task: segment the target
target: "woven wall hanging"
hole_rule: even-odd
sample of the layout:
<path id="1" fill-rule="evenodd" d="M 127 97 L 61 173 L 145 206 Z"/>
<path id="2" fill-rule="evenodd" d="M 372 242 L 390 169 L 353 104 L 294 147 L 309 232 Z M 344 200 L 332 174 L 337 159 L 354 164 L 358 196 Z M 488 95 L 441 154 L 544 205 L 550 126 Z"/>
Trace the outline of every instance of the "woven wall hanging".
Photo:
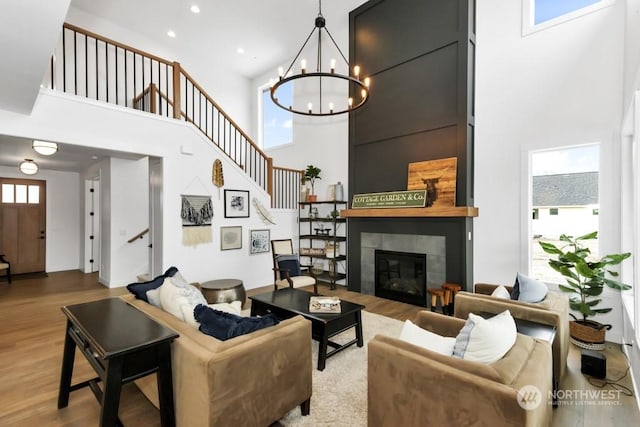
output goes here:
<path id="1" fill-rule="evenodd" d="M 182 195 L 182 203 L 181 212 L 183 235 L 183 245 L 192 246 L 202 243 L 208 243 L 212 242 L 212 229 L 211 227 L 213 215 L 213 208 L 210 196 Z"/>

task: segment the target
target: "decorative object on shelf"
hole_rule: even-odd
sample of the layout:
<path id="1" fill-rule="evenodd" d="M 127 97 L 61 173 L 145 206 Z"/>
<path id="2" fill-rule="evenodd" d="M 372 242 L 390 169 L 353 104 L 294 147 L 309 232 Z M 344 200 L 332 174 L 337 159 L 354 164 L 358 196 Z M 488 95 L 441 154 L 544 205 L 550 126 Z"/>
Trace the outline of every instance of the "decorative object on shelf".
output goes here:
<path id="1" fill-rule="evenodd" d="M 341 306 L 340 301 L 338 297 L 316 296 L 311 296 L 309 302 L 309 312 L 314 313 L 337 313 L 341 312 Z"/>
<path id="2" fill-rule="evenodd" d="M 370 77 L 360 79 L 360 67 L 356 65 L 352 69 L 343 53 L 326 27 L 326 21 L 322 14 L 321 7 L 321 0 L 319 0 L 319 10 L 318 15 L 315 19 L 314 27 L 286 71 L 281 66 L 278 70 L 279 78 L 270 88 L 270 95 L 273 102 L 281 108 L 292 113 L 310 116 L 328 116 L 341 114 L 353 111 L 365 104 L 369 97 Z M 314 99 L 307 98 L 301 101 L 301 105 L 284 105 L 279 102 L 277 91 L 283 86 L 291 86 L 296 79 L 304 86 L 307 82 L 310 91 L 313 85 L 317 85 L 318 90 Z M 315 71 L 307 72 L 307 59 L 301 59 L 301 70 L 299 74 L 289 74 L 309 41 L 317 30 L 318 41 Z M 330 54 L 334 50 L 344 61 L 346 68 L 346 74 L 341 74 L 336 68 L 336 59 L 332 58 L 327 62 L 322 56 L 322 35 L 323 29 L 335 48 L 333 50 L 328 44 Z M 322 63 L 329 64 L 329 71 L 322 71 Z M 349 93 L 354 93 L 356 97 L 349 97 Z M 352 70 L 353 74 L 349 74 Z"/>
<path id="3" fill-rule="evenodd" d="M 224 214 L 225 218 L 249 218 L 249 191 L 239 190 L 226 190 L 225 188 L 224 193 L 225 209 Z"/>
<path id="4" fill-rule="evenodd" d="M 318 276 L 324 272 L 324 267 L 322 262 L 316 261 L 317 262 L 313 262 L 311 266 L 311 272 L 314 276 Z"/>
<path id="5" fill-rule="evenodd" d="M 42 141 L 34 140 L 32 144 L 32 148 L 39 154 L 47 156 L 55 154 L 58 150 L 58 145 L 54 142 Z"/>
<path id="6" fill-rule="evenodd" d="M 336 188 L 335 184 L 329 184 L 327 188 L 327 200 L 330 201 L 335 201 L 336 199 Z"/>
<path id="7" fill-rule="evenodd" d="M 328 215 L 329 218 L 335 219 L 339 217 L 340 216 L 340 212 L 337 210 L 332 210 Z"/>
<path id="8" fill-rule="evenodd" d="M 335 258 L 338 254 L 338 243 L 331 241 L 327 241 L 325 245 L 325 256 L 328 258 Z"/>
<path id="9" fill-rule="evenodd" d="M 262 220 L 265 224 L 269 224 L 276 225 L 271 214 L 269 211 L 262 203 L 257 197 L 253 197 L 252 202 L 258 214 Z"/>
<path id="10" fill-rule="evenodd" d="M 602 324 L 588 318 L 597 315 L 611 312 L 613 308 L 594 308 L 603 300 L 599 298 L 605 285 L 612 289 L 619 290 L 629 290 L 631 286 L 606 277 L 607 273 L 613 277 L 617 277 L 618 273 L 607 268 L 608 266 L 617 265 L 631 256 L 631 253 L 613 254 L 606 255 L 599 259 L 589 259 L 591 253 L 589 248 L 583 245 L 582 241 L 597 239 L 597 231 L 575 238 L 562 234 L 559 240 L 565 243 L 563 247 L 559 248 L 553 243 L 538 241 L 545 252 L 558 257 L 549 261 L 549 265 L 565 277 L 568 286 L 559 285 L 560 290 L 571 294 L 569 304 L 571 309 L 582 313 L 582 319 L 578 320 L 574 315 L 570 313 L 574 320 L 569 322 L 571 341 L 579 347 L 594 350 L 603 350 L 604 346 L 606 330 L 611 329 L 611 325 Z"/>
<path id="11" fill-rule="evenodd" d="M 270 230 L 266 229 L 260 230 L 250 230 L 250 254 L 269 253 Z"/>
<path id="12" fill-rule="evenodd" d="M 325 249 L 323 248 L 300 248 L 300 255 L 307 256 L 324 256 L 325 254 Z"/>
<path id="13" fill-rule="evenodd" d="M 318 213 L 318 208 L 314 207 L 310 207 L 309 212 L 309 218 L 313 220 L 318 219 L 319 214 Z"/>
<path id="14" fill-rule="evenodd" d="M 310 182 L 311 188 L 311 192 L 308 196 L 308 202 L 315 202 L 317 199 L 317 195 L 315 194 L 314 187 L 315 181 L 321 179 L 320 175 L 321 169 L 312 165 L 308 165 L 306 169 L 304 174 L 306 181 Z"/>
<path id="15" fill-rule="evenodd" d="M 306 178 L 305 171 L 303 170 L 301 171 L 300 182 L 301 186 L 300 191 L 300 198 L 299 202 L 307 202 L 309 191 L 309 190 L 306 185 L 307 180 Z"/>
<path id="16" fill-rule="evenodd" d="M 33 175 L 37 173 L 39 169 L 38 165 L 31 159 L 24 159 L 24 160 L 19 166 L 20 171 L 25 174 L 28 175 Z"/>
<path id="17" fill-rule="evenodd" d="M 329 259 L 328 272 L 330 278 L 335 279 L 337 272 L 337 263 L 334 259 L 331 259 L 330 261 Z"/>
<path id="18" fill-rule="evenodd" d="M 212 219 L 214 215 L 213 208 L 210 196 L 186 195 L 182 195 L 181 212 L 183 236 L 183 245 L 192 246 L 203 243 L 208 243 L 212 242 L 212 228 L 211 230 Z"/>
<path id="19" fill-rule="evenodd" d="M 322 225 L 321 223 L 319 228 L 314 228 L 315 232 L 316 235 L 323 236 L 329 236 L 330 234 L 331 229 L 325 229 L 323 223 Z"/>
<path id="20" fill-rule="evenodd" d="M 220 200 L 220 188 L 224 185 L 224 181 L 222 161 L 220 159 L 216 159 L 213 164 L 212 169 L 212 181 L 215 186 L 218 187 L 218 195 Z"/>
<path id="21" fill-rule="evenodd" d="M 241 249 L 242 245 L 242 226 L 225 226 L 220 228 L 220 234 L 221 250 Z"/>
<path id="22" fill-rule="evenodd" d="M 338 181 L 335 188 L 335 200 L 340 201 L 341 201 L 345 200 L 344 195 L 344 189 L 342 183 L 339 181 Z"/>
<path id="23" fill-rule="evenodd" d="M 357 194 L 353 197 L 351 209 L 380 208 L 409 208 L 420 208 L 425 206 L 427 190 L 410 190 L 408 191 L 382 192 L 378 193 L 373 193 Z"/>
<path id="24" fill-rule="evenodd" d="M 457 163 L 457 158 L 452 157 L 442 159 L 410 163 L 408 166 L 408 182 L 407 189 L 412 190 L 425 189 L 427 192 L 426 207 L 442 207 L 455 206 Z"/>

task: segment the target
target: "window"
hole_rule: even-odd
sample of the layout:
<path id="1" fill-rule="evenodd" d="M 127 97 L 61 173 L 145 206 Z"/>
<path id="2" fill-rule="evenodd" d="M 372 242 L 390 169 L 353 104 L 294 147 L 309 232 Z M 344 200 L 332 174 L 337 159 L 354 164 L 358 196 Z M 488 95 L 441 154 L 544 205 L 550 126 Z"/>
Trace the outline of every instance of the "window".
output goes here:
<path id="1" fill-rule="evenodd" d="M 526 35 L 574 19 L 599 10 L 613 4 L 616 0 L 523 0 L 522 12 L 523 27 L 522 34 Z"/>
<path id="2" fill-rule="evenodd" d="M 12 184 L 3 183 L 1 188 L 2 198 L 1 196 L 2 203 L 12 204 L 17 203 L 39 204 L 40 189 L 40 185 Z"/>
<path id="3" fill-rule="evenodd" d="M 262 109 L 261 120 L 261 141 L 263 149 L 268 149 L 292 143 L 293 138 L 292 127 L 292 113 L 285 110 L 279 107 L 271 100 L 269 87 L 261 88 L 261 103 Z M 279 101 L 284 105 L 291 105 L 293 102 L 293 95 L 292 84 L 286 84 L 278 89 L 278 93 Z"/>
<path id="4" fill-rule="evenodd" d="M 564 278 L 548 266 L 549 259 L 553 257 L 542 250 L 538 241 L 551 242 L 561 247 L 562 243 L 558 238 L 563 234 L 576 237 L 599 230 L 599 216 L 593 213 L 599 211 L 598 183 L 599 179 L 599 145 L 587 145 L 583 146 L 544 151 L 531 152 L 531 209 L 538 212 L 538 218 L 533 218 L 529 223 L 531 235 L 530 242 L 530 257 L 529 262 L 531 275 L 542 280 L 555 283 L 565 283 Z M 591 251 L 593 257 L 598 257 L 598 239 L 585 242 Z"/>

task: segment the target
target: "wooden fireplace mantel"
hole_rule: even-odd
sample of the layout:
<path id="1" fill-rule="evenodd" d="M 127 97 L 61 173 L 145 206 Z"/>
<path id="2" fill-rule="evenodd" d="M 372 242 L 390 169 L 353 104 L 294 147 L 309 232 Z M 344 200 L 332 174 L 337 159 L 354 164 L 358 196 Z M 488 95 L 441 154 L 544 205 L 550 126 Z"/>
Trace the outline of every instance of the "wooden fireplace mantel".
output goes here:
<path id="1" fill-rule="evenodd" d="M 477 217 L 479 214 L 479 209 L 476 207 L 456 206 L 458 207 L 441 207 L 419 208 L 375 208 L 353 209 L 340 210 L 340 216 L 344 218 L 353 218 L 376 217 L 381 218 L 404 217 Z"/>

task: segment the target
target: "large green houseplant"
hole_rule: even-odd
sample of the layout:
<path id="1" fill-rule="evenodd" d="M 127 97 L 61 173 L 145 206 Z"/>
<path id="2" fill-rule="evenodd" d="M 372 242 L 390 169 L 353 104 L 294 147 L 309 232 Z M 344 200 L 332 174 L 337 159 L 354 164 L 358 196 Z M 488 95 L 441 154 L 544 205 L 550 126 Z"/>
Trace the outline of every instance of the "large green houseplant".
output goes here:
<path id="1" fill-rule="evenodd" d="M 586 348 L 595 348 L 604 346 L 605 331 L 612 326 L 588 319 L 598 314 L 610 313 L 613 308 L 595 308 L 603 301 L 599 297 L 603 292 L 605 285 L 610 288 L 618 290 L 626 290 L 632 287 L 609 277 L 617 277 L 618 273 L 607 268 L 610 266 L 617 265 L 632 255 L 630 253 L 614 254 L 606 255 L 599 259 L 593 259 L 590 249 L 582 243 L 587 240 L 597 239 L 597 231 L 575 238 L 562 234 L 559 240 L 565 244 L 559 247 L 551 243 L 540 241 L 539 243 L 545 252 L 558 257 L 549 261 L 550 266 L 565 277 L 567 285 L 559 285 L 560 290 L 571 294 L 569 303 L 571 309 L 578 312 L 582 315 L 582 319 L 578 319 L 572 314 L 574 320 L 570 325 L 570 333 L 574 343 Z"/>

